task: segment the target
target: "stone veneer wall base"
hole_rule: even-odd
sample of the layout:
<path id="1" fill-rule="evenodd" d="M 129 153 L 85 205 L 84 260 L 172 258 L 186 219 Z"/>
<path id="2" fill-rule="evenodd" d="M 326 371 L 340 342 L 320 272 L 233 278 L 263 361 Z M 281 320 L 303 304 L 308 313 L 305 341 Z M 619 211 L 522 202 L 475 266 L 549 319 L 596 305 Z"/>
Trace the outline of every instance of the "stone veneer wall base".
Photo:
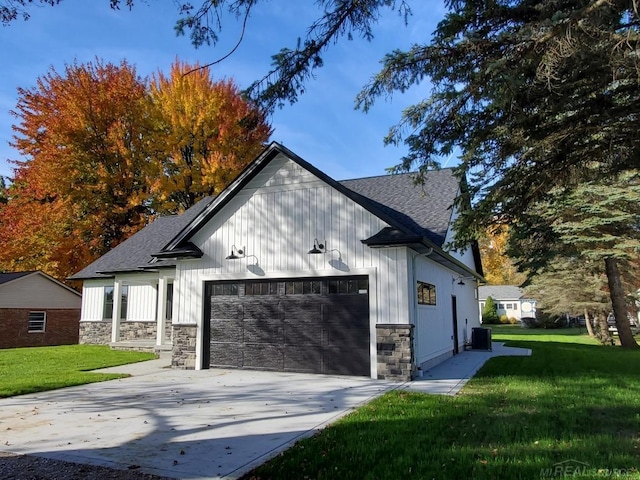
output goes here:
<path id="1" fill-rule="evenodd" d="M 171 367 L 178 369 L 195 369 L 196 355 L 196 343 L 197 327 L 194 325 L 184 325 L 174 324 L 172 334 L 173 342 Z"/>
<path id="2" fill-rule="evenodd" d="M 377 349 L 377 368 L 378 378 L 382 379 L 403 382 L 412 380 L 414 360 L 413 349 L 413 336 L 414 326 L 409 324 L 378 324 L 376 327 Z"/>
<path id="3" fill-rule="evenodd" d="M 108 345 L 111 341 L 111 337 L 112 323 L 110 319 L 106 321 L 81 321 L 79 325 L 79 344 L 87 344 Z"/>

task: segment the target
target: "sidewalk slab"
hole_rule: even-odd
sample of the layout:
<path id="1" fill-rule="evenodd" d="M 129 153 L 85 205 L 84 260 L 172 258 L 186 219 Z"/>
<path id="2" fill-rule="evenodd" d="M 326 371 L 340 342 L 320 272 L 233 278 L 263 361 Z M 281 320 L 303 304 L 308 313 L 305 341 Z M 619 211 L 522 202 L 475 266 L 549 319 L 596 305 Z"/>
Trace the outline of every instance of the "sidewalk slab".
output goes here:
<path id="1" fill-rule="evenodd" d="M 241 370 L 215 369 L 196 371 L 156 368 L 156 373 L 148 373 L 137 363 L 137 375 L 121 379 L 8 398 L 0 400 L 0 451 L 16 453 L 127 470 L 133 468 L 140 472 L 182 479 L 235 479 L 287 448 L 301 438 L 311 435 L 354 409 L 380 395 L 398 384 L 361 377 L 348 377 Z"/>
<path id="2" fill-rule="evenodd" d="M 193 480 L 216 479 L 235 479 L 289 447 L 299 439 L 311 435 L 358 407 L 390 390 L 398 388 L 432 394 L 455 395 L 490 357 L 506 355 L 531 355 L 531 350 L 506 347 L 494 341 L 492 351 L 464 351 L 426 372 L 421 379 L 401 384 L 359 377 L 346 377 L 240 370 L 215 369 L 196 371 L 170 369 L 168 357 L 101 370 L 133 375 L 128 378 L 9 398 L 0 400 L 0 451 L 31 455 L 121 469 L 134 468 L 138 471 L 169 477 Z"/>
<path id="3" fill-rule="evenodd" d="M 492 351 L 471 350 L 463 351 L 432 368 L 424 372 L 422 378 L 418 378 L 403 385 L 404 389 L 417 392 L 433 394 L 456 395 L 468 381 L 490 358 L 498 356 L 531 356 L 531 349 L 511 347 L 506 347 L 503 342 L 492 342 Z"/>

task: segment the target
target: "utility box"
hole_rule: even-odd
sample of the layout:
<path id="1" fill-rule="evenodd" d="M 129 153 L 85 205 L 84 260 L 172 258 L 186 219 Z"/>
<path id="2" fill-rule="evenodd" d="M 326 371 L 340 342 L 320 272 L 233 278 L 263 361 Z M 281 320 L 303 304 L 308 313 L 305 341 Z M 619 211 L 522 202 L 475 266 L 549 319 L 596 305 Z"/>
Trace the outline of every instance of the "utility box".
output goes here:
<path id="1" fill-rule="evenodd" d="M 477 328 L 472 328 L 472 334 L 471 343 L 472 349 L 477 350 L 485 350 L 492 351 L 492 342 L 491 329 L 489 328 L 475 327 Z"/>

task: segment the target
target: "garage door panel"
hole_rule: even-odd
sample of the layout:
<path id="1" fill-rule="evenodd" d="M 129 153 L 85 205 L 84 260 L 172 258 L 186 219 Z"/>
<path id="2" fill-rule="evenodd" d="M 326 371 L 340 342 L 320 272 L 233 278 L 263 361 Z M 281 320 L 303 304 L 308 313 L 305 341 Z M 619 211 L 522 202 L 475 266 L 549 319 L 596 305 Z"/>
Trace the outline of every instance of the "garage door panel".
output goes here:
<path id="1" fill-rule="evenodd" d="M 211 312 L 210 319 L 243 319 L 243 306 L 238 303 L 233 303 L 230 300 L 223 303 L 211 301 Z M 216 298 L 213 296 L 212 300 Z"/>
<path id="2" fill-rule="evenodd" d="M 361 348 L 368 344 L 369 338 L 369 330 L 361 327 L 346 327 L 333 324 L 334 325 L 329 324 L 324 327 L 323 333 L 324 335 L 323 341 L 324 345 L 331 346 L 349 348 L 353 348 L 357 346 Z"/>
<path id="3" fill-rule="evenodd" d="M 324 314 L 327 322 L 346 325 L 359 324 L 368 326 L 369 318 L 368 314 L 369 310 L 368 301 L 363 303 L 362 299 L 344 296 L 336 298 L 336 302 L 341 302 L 341 305 L 329 304 L 326 306 Z"/>
<path id="4" fill-rule="evenodd" d="M 285 356 L 284 361 L 285 370 L 312 373 L 317 373 L 322 371 L 322 352 L 318 349 L 313 349 L 303 346 L 295 346 L 287 345 L 284 349 Z"/>
<path id="5" fill-rule="evenodd" d="M 244 319 L 284 319 L 284 313 L 279 301 L 274 302 L 266 300 L 251 300 L 244 304 Z"/>
<path id="6" fill-rule="evenodd" d="M 290 301 L 282 302 L 284 313 L 284 318 L 286 323 L 294 323 L 305 322 L 312 323 L 321 321 L 323 310 L 323 306 L 318 300 L 314 301 L 308 301 L 304 302 L 300 301 Z"/>
<path id="7" fill-rule="evenodd" d="M 342 348 L 333 347 L 324 349 L 324 373 L 339 375 L 369 375 L 369 354 L 361 349 L 350 350 L 346 350 Z"/>
<path id="8" fill-rule="evenodd" d="M 232 281 L 213 282 L 207 285 L 211 293 L 210 365 L 301 372 L 368 376 L 370 372 L 369 343 L 369 303 L 367 291 L 367 278 L 363 276 L 317 279 L 293 279 L 265 280 L 251 283 Z"/>
<path id="9" fill-rule="evenodd" d="M 246 344 L 244 350 L 244 365 L 242 366 L 262 369 L 283 370 L 284 368 L 284 348 L 276 345 L 258 344 Z"/>
<path id="10" fill-rule="evenodd" d="M 212 341 L 210 348 L 211 364 L 222 366 L 236 367 L 238 368 L 243 366 L 243 354 L 242 350 L 237 349 L 235 344 L 231 343 L 213 343 Z"/>
<path id="11" fill-rule="evenodd" d="M 285 327 L 285 343 L 289 345 L 322 346 L 322 324 L 309 324 L 303 323 L 301 324 L 287 324 Z"/>
<path id="12" fill-rule="evenodd" d="M 218 342 L 222 341 L 227 342 L 242 342 L 244 329 L 242 320 L 217 320 L 215 319 L 211 321 L 210 332 L 211 340 Z"/>
<path id="13" fill-rule="evenodd" d="M 284 332 L 284 327 L 281 320 L 267 319 L 248 319 L 244 321 L 244 341 L 248 343 L 272 343 L 279 344 L 283 343 L 285 339 Z"/>

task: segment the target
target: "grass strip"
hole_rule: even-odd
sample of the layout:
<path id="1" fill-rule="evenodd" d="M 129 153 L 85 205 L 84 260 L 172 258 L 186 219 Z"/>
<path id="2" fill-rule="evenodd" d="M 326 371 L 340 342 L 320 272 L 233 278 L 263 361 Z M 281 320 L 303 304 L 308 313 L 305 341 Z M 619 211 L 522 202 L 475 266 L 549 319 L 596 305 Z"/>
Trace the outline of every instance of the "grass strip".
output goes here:
<path id="1" fill-rule="evenodd" d="M 67 345 L 63 346 L 22 348 L 0 350 L 0 398 L 73 386 L 125 377 L 129 375 L 117 374 L 94 373 L 90 370 L 138 362 L 155 358 L 153 353 L 112 350 L 107 346 L 91 345 Z"/>
<path id="2" fill-rule="evenodd" d="M 457 396 L 451 397 L 396 391 L 390 392 L 362 407 L 311 438 L 300 441 L 295 446 L 249 474 L 246 478 L 263 479 L 387 479 L 410 478 L 439 479 L 466 478 L 482 479 L 581 478 L 639 478 L 640 452 L 640 352 L 601 346 L 576 329 L 558 330 L 522 330 L 517 327 L 495 328 L 493 340 L 506 340 L 508 345 L 533 349 L 531 357 L 500 357 L 491 359 Z"/>

